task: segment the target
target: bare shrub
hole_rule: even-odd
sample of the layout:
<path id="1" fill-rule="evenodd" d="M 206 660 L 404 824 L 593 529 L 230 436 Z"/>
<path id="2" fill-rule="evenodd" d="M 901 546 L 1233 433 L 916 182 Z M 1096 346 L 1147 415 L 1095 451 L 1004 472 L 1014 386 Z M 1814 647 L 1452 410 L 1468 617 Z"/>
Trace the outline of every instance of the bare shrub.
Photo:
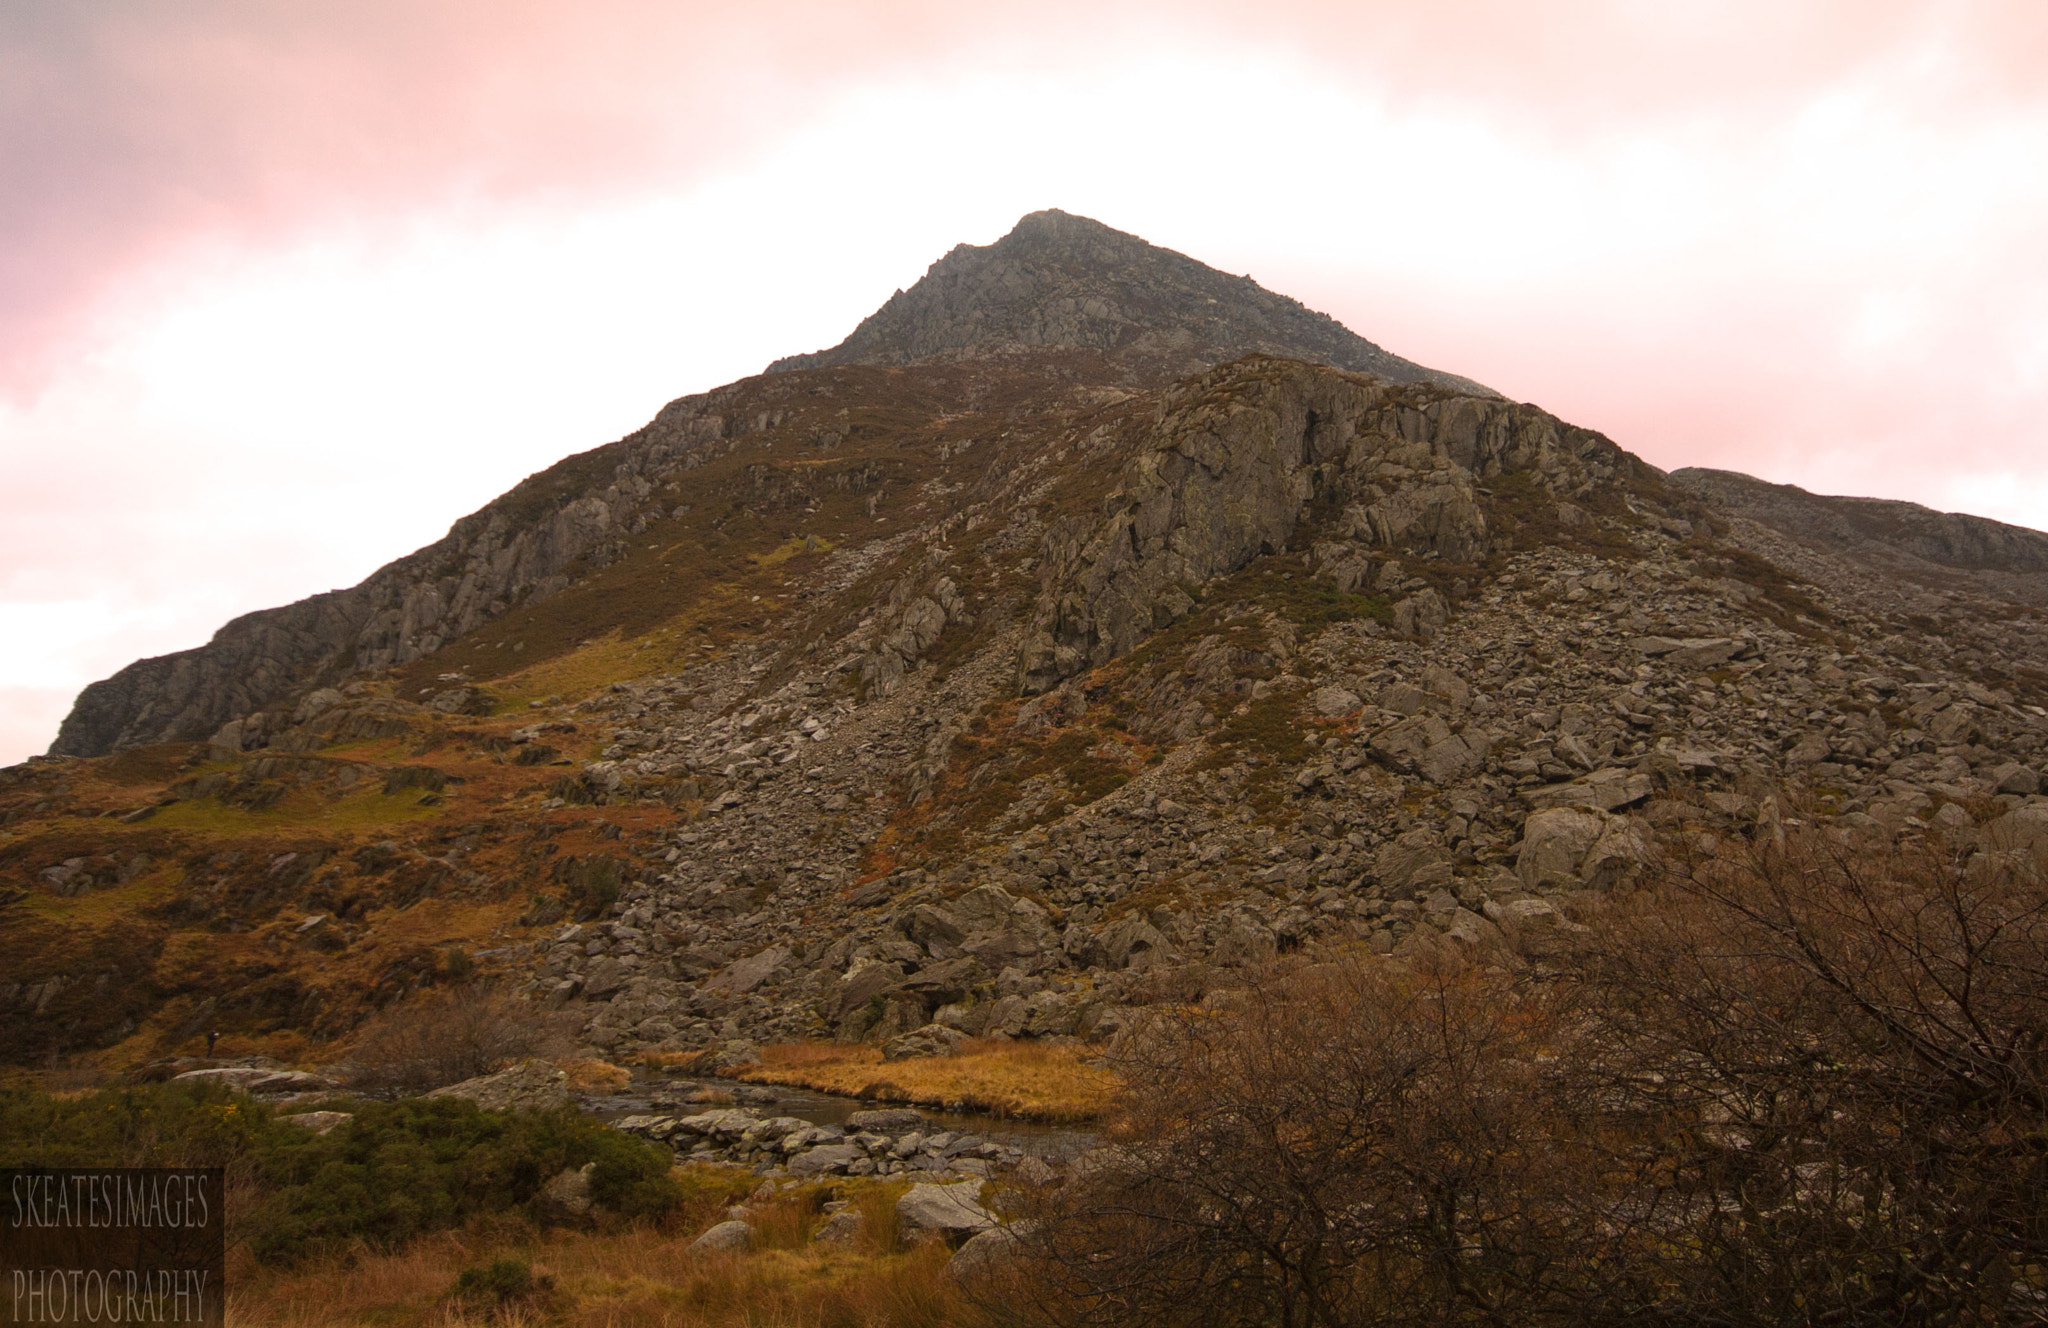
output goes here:
<path id="1" fill-rule="evenodd" d="M 1807 830 L 1699 859 L 1668 859 L 1587 915 L 1592 925 L 1536 968 L 1469 967 L 1450 957 L 1299 964 L 1204 1006 L 1157 1017 L 1118 1066 L 1129 1085 L 1105 1154 L 1036 1198 L 1025 1261 L 989 1309 L 1064 1325 L 1680 1324 L 1717 1326 L 2042 1323 L 2048 1316 L 2048 890 L 2031 866 L 1959 843 L 1859 844 Z"/>
<path id="2" fill-rule="evenodd" d="M 1300 966 L 1242 992 L 1227 1005 L 1159 1020 L 1119 1065 L 1132 1087 L 1108 1158 L 1048 1197 L 1030 1240 L 1037 1259 L 1025 1282 L 1005 1282 L 1007 1297 L 1034 1285 L 1033 1311 L 1062 1323 L 1295 1325 L 1527 1321 L 1569 1309 L 1565 1298 L 1606 1243 L 1588 1220 L 1590 1168 L 1574 1083 L 1552 1072 L 1551 1048 L 1569 1032 L 1550 991 L 1473 968 L 1416 972 L 1368 960 Z"/>
<path id="3" fill-rule="evenodd" d="M 493 1072 L 529 1056 L 552 1059 L 567 1055 L 575 1043 L 563 1017 L 492 986 L 467 985 L 428 991 L 384 1010 L 366 1022 L 355 1041 L 352 1058 L 357 1086 L 421 1092 Z"/>
<path id="4" fill-rule="evenodd" d="M 1636 1256 L 1655 1271 L 1662 1315 L 1761 1323 L 1991 1322 L 2042 1317 L 2040 1261 L 2048 1255 L 2048 1057 L 2048 888 L 2027 864 L 1952 842 L 1856 843 L 1809 832 L 1743 846 L 1709 859 L 1667 862 L 1655 889 L 1614 903 L 1600 920 L 1576 981 L 1597 1030 L 1600 1057 L 1588 1065 L 1642 1149 L 1631 1161 L 1629 1222 L 1647 1236 Z"/>

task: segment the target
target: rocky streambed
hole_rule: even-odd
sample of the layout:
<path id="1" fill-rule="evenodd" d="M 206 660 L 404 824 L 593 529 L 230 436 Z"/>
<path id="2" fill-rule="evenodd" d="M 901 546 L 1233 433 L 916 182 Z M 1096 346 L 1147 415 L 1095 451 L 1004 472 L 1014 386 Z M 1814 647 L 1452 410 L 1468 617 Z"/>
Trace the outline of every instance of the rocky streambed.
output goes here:
<path id="1" fill-rule="evenodd" d="M 808 1090 L 714 1083 L 639 1084 L 619 1095 L 583 1098 L 581 1105 L 621 1131 L 670 1146 L 681 1160 L 743 1164 L 770 1176 L 984 1176 L 1032 1157 L 1045 1161 L 1065 1161 L 1095 1146 L 1095 1136 L 1087 1130 L 962 1113 L 937 1113 L 907 1108 L 877 1108 L 863 1101 Z M 733 1097 L 731 1106 L 702 1101 L 708 1097 Z"/>

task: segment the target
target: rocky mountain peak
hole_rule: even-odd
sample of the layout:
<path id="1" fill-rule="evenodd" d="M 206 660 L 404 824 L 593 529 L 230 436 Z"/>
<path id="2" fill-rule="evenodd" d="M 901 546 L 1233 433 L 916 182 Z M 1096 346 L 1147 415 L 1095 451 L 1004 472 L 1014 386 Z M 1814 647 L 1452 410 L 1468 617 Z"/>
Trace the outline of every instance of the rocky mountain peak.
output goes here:
<path id="1" fill-rule="evenodd" d="M 1109 353 L 1148 376 L 1176 377 L 1255 352 L 1322 363 L 1400 382 L 1429 382 L 1492 396 L 1476 383 L 1401 359 L 1297 301 L 1086 217 L 1050 209 L 1029 214 L 993 245 L 957 245 L 907 291 L 898 291 L 836 348 L 777 360 L 768 372 L 856 364 L 902 365 L 940 357 L 1022 346 L 1085 348 Z"/>

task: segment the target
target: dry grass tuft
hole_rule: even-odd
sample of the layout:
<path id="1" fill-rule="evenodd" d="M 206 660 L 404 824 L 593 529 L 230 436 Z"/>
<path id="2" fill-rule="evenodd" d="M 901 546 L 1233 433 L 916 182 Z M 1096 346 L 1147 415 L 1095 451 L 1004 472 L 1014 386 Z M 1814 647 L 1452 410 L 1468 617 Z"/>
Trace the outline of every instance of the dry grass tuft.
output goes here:
<path id="1" fill-rule="evenodd" d="M 1112 1074 L 1087 1062 L 1088 1047 L 983 1038 L 964 1043 L 958 1056 L 883 1063 L 878 1047 L 825 1043 L 782 1044 L 763 1049 L 761 1063 L 734 1072 L 735 1076 L 749 1081 L 801 1087 L 870 1099 L 1052 1122 L 1096 1120 L 1109 1110 L 1121 1085 Z"/>

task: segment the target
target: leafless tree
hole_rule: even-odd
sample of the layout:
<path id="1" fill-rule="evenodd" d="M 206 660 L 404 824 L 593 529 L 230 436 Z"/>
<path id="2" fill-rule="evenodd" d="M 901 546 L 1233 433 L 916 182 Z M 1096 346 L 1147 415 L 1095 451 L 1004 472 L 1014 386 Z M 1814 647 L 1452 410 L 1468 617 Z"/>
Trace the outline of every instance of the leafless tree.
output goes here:
<path id="1" fill-rule="evenodd" d="M 386 1009 L 367 1022 L 355 1040 L 352 1056 L 358 1086 L 420 1092 L 492 1072 L 522 1058 L 565 1055 L 573 1043 L 560 1017 L 491 985 L 470 984 L 424 992 Z"/>
<path id="2" fill-rule="evenodd" d="M 1652 889 L 1613 903 L 1573 975 L 1593 1027 L 1580 1046 L 1599 1049 L 1582 1071 L 1604 1087 L 1637 1148 L 1629 1202 L 1660 1287 L 1654 1312 L 1666 1321 L 1774 1324 L 2036 1321 L 2048 1223 L 2048 1059 L 2048 890 L 2030 864 L 1959 842 L 1853 842 L 1813 831 L 1741 846 L 1710 859 L 1669 861 Z"/>

